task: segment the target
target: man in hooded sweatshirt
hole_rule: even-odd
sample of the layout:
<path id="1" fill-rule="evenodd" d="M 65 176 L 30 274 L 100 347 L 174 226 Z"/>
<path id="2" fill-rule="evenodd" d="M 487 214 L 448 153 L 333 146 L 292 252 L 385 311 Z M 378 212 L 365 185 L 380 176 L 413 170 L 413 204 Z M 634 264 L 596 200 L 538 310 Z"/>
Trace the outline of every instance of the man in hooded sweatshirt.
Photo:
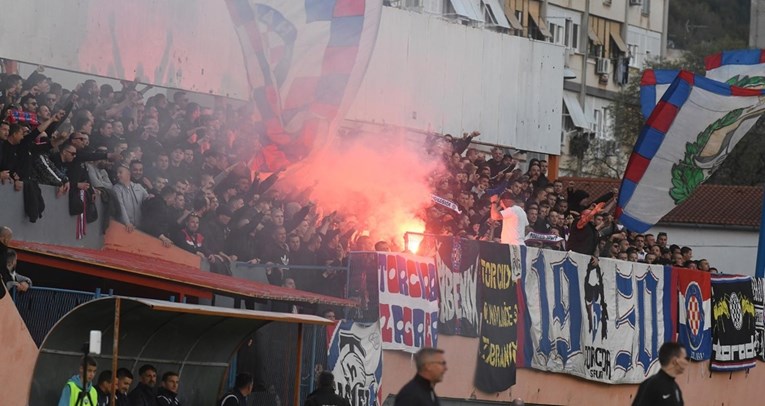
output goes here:
<path id="1" fill-rule="evenodd" d="M 333 373 L 326 371 L 320 373 L 318 380 L 319 387 L 309 395 L 304 404 L 304 406 L 350 406 L 349 401 L 339 396 L 335 392 L 335 385 Z"/>
<path id="2" fill-rule="evenodd" d="M 58 406 L 74 406 L 78 405 L 87 406 L 96 406 L 98 401 L 98 395 L 93 383 L 97 368 L 97 364 L 94 358 L 86 355 L 79 368 L 79 373 L 71 377 L 67 382 L 62 391 L 58 404 Z M 83 371 L 83 364 L 86 368 L 85 373 L 86 381 L 84 386 L 82 381 Z M 83 388 L 85 388 L 85 392 L 83 394 Z M 80 401 L 80 396 L 83 399 Z"/>

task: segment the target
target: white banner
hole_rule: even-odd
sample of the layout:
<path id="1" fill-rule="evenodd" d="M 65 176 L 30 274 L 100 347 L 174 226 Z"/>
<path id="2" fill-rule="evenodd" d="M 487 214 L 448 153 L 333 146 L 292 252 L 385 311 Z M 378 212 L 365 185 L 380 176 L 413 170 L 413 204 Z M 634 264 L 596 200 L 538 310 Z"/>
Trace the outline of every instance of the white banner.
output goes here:
<path id="1" fill-rule="evenodd" d="M 598 264 L 591 263 L 591 257 L 571 252 L 564 252 L 527 248 L 525 252 L 524 289 L 530 322 L 526 344 L 531 346 L 531 357 L 526 364 L 541 370 L 566 373 L 591 380 L 609 383 L 639 383 L 658 369 L 658 350 L 662 343 L 672 337 L 671 297 L 676 299 L 670 279 L 671 269 L 662 267 L 601 258 Z"/>
<path id="2" fill-rule="evenodd" d="M 438 300 L 439 293 L 438 280 L 434 259 L 399 253 L 378 253 L 378 267 L 380 322 L 384 349 L 402 350 L 413 353 L 424 347 L 437 347 L 439 305 Z"/>
<path id="3" fill-rule="evenodd" d="M 336 389 L 336 393 L 348 400 L 352 406 L 378 406 L 382 404 L 381 398 L 382 368 L 382 347 L 380 339 L 380 327 L 378 323 L 367 324 L 357 323 L 347 320 L 338 322 L 331 333 L 331 338 L 328 353 L 328 370 L 334 374 Z"/>

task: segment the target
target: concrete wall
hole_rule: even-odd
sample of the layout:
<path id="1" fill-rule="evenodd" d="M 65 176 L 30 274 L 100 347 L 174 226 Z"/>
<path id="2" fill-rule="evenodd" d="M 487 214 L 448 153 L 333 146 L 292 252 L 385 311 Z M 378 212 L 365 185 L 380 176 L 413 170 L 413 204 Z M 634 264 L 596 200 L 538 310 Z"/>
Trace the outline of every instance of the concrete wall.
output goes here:
<path id="1" fill-rule="evenodd" d="M 27 403 L 32 380 L 32 375 L 37 358 L 38 350 L 24 322 L 21 318 L 11 298 L 10 294 L 6 294 L 4 298 L 0 299 L 0 339 L 0 357 L 3 361 L 4 368 L 0 368 L 0 397 L 2 405 L 26 405 Z"/>
<path id="2" fill-rule="evenodd" d="M 479 141 L 496 144 L 508 145 L 525 150 L 554 154 L 560 154 L 560 123 L 563 75 L 563 47 L 545 42 L 532 40 L 454 23 L 437 16 L 384 7 L 377 41 L 367 72 L 354 102 L 345 119 L 388 124 L 425 131 L 436 131 L 455 134 L 479 129 L 482 133 Z"/>
<path id="3" fill-rule="evenodd" d="M 448 369 L 443 382 L 436 387 L 436 392 L 439 396 L 468 399 L 474 392 L 477 399 L 508 402 L 519 397 L 530 403 L 546 405 L 629 405 L 637 389 L 637 385 L 609 385 L 592 382 L 566 375 L 543 372 L 530 369 L 518 369 L 516 384 L 510 390 L 496 394 L 487 394 L 476 391 L 473 386 L 473 381 L 478 345 L 478 339 L 440 335 L 438 346 L 445 350 Z M 685 404 L 697 406 L 748 405 L 762 404 L 760 384 L 765 378 L 765 364 L 760 363 L 748 373 L 744 372 L 710 374 L 708 362 L 692 363 L 690 367 L 677 381 L 683 391 Z M 383 400 L 390 394 L 394 394 L 410 379 L 415 375 L 415 368 L 411 355 L 400 351 L 384 351 Z"/>
<path id="4" fill-rule="evenodd" d="M 15 192 L 10 184 L 0 185 L 0 225 L 10 226 L 14 233 L 14 239 L 33 242 L 99 249 L 103 244 L 103 236 L 100 231 L 103 210 L 99 206 L 99 220 L 93 223 L 88 224 L 86 229 L 87 233 L 83 239 L 77 240 L 75 217 L 69 214 L 67 196 L 55 197 L 55 187 L 41 185 L 42 194 L 46 207 L 42 218 L 32 225 L 25 215 L 23 203 L 23 196 L 21 192 Z"/>
<path id="5" fill-rule="evenodd" d="M 704 258 L 708 259 L 711 266 L 724 273 L 754 276 L 759 238 L 758 230 L 745 231 L 688 227 L 677 227 L 657 226 L 647 231 L 655 235 L 661 232 L 667 232 L 669 244 L 676 244 L 680 246 L 687 246 L 693 248 L 693 259 L 698 260 Z"/>

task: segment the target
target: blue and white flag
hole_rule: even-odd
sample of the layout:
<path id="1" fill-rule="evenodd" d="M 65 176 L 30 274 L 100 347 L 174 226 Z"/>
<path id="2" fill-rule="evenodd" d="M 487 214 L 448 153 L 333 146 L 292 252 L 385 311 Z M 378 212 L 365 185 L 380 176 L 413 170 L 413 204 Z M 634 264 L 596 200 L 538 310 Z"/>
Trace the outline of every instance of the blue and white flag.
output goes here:
<path id="1" fill-rule="evenodd" d="M 526 359 L 524 364 L 540 370 L 565 373 L 596 381 L 608 383 L 639 383 L 659 369 L 658 352 L 661 344 L 673 338 L 674 322 L 672 310 L 676 299 L 670 268 L 605 259 L 595 263 L 590 256 L 575 253 L 526 248 L 523 275 L 523 286 L 526 308 L 526 340 L 522 345 Z"/>
<path id="2" fill-rule="evenodd" d="M 328 351 L 328 370 L 334 374 L 337 394 L 349 401 L 352 406 L 378 406 L 382 404 L 382 394 L 381 390 L 382 376 L 382 345 L 379 323 L 365 324 L 347 320 L 338 321 L 332 333 Z"/>

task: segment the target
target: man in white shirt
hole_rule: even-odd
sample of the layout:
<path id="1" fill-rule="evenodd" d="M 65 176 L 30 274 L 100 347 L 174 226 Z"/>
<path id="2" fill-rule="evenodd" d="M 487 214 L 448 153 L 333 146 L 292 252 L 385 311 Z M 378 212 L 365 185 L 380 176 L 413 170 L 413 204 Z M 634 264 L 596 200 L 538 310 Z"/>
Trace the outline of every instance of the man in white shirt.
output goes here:
<path id="1" fill-rule="evenodd" d="M 505 191 L 499 196 L 491 196 L 491 217 L 493 220 L 502 221 L 501 242 L 506 244 L 515 245 L 525 245 L 525 229 L 529 224 L 526 214 L 522 208 L 516 205 L 512 192 Z"/>

